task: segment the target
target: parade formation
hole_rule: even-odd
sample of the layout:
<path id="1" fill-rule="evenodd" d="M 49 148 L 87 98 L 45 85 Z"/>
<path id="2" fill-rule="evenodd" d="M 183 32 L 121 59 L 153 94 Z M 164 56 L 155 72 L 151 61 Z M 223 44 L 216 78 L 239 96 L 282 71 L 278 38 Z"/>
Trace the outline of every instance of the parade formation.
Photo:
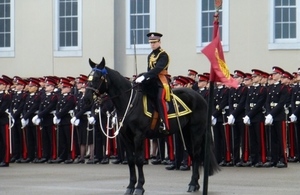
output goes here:
<path id="1" fill-rule="evenodd" d="M 0 99 L 1 133 L 0 142 L 1 146 L 0 167 L 8 167 L 10 163 L 63 163 L 110 164 L 109 158 L 113 158 L 112 164 L 126 164 L 126 154 L 121 142 L 115 134 L 114 106 L 108 96 L 103 94 L 101 102 L 95 102 L 92 107 L 86 107 L 83 101 L 88 76 L 81 74 L 77 77 L 64 77 L 46 76 L 38 78 L 22 78 L 18 76 L 10 77 L 3 75 L 0 81 Z M 209 86 L 209 73 L 198 74 L 197 71 L 189 69 L 187 75 L 172 76 L 168 75 L 169 84 L 173 88 L 186 87 L 195 90 L 200 93 L 207 102 L 209 97 L 215 99 L 212 114 L 212 131 L 214 142 L 215 156 L 220 166 L 253 167 L 273 167 L 284 168 L 288 166 L 288 162 L 299 162 L 299 134 L 300 94 L 299 89 L 300 69 L 292 74 L 275 65 L 270 73 L 257 69 L 252 69 L 250 73 L 245 73 L 240 70 L 235 70 L 232 76 L 239 84 L 237 89 L 228 87 L 216 81 L 215 86 Z M 144 164 L 166 164 L 166 170 L 190 170 L 192 163 L 189 157 L 182 149 L 176 154 L 174 148 L 183 147 L 180 138 L 170 139 L 173 135 L 169 135 L 165 138 L 147 140 L 144 142 L 150 146 L 146 147 Z M 208 87 L 214 87 L 214 98 L 209 96 Z M 134 83 L 135 75 L 129 79 Z"/>

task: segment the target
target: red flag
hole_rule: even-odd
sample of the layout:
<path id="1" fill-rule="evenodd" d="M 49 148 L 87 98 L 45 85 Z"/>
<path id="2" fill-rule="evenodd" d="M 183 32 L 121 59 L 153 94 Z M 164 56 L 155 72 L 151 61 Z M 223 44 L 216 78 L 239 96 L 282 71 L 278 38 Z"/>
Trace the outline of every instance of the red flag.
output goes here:
<path id="1" fill-rule="evenodd" d="M 230 86 L 236 88 L 238 87 L 238 84 L 236 80 L 231 77 L 230 72 L 225 62 L 224 55 L 219 35 L 218 23 L 216 20 L 214 23 L 214 34 L 215 36 L 212 42 L 203 49 L 202 52 L 208 58 L 211 63 L 211 69 L 210 80 L 213 81 L 217 82 L 221 82 L 228 86 Z"/>

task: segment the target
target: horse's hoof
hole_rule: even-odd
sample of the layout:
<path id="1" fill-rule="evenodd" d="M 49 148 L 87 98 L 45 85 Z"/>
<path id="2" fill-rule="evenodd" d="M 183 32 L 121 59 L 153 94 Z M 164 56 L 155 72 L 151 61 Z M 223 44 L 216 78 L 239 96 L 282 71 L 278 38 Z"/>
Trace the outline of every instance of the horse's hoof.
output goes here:
<path id="1" fill-rule="evenodd" d="M 199 191 L 200 185 L 189 185 L 188 191 L 186 192 L 194 192 Z"/>
<path id="2" fill-rule="evenodd" d="M 125 195 L 133 195 L 134 189 L 132 188 L 127 188 L 124 194 Z"/>
<path id="3" fill-rule="evenodd" d="M 133 195 L 143 195 L 145 191 L 144 189 L 135 189 Z"/>

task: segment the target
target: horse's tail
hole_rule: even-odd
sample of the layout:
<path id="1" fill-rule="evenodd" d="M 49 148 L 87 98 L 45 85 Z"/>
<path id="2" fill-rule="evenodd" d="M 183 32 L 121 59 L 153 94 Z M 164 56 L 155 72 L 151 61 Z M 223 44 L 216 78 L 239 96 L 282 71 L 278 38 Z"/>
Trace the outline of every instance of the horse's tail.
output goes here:
<path id="1" fill-rule="evenodd" d="M 209 153 L 209 176 L 211 176 L 215 173 L 219 172 L 221 170 L 219 164 L 217 162 L 214 151 L 214 146 L 212 136 L 210 136 L 210 141 L 209 141 L 210 146 Z M 205 149 L 206 137 L 205 137 L 207 132 L 206 132 L 203 137 L 202 148 L 200 158 L 201 156 L 201 161 L 204 162 L 205 154 Z"/>

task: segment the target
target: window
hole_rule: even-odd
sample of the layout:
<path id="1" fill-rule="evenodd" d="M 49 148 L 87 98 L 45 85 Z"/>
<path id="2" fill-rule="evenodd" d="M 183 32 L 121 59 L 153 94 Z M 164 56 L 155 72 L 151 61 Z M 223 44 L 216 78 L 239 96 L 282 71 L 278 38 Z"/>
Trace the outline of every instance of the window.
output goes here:
<path id="1" fill-rule="evenodd" d="M 0 0 L 0 57 L 14 57 L 14 0 Z"/>
<path id="2" fill-rule="evenodd" d="M 136 46 L 136 52 L 139 54 L 147 54 L 150 50 L 146 34 L 151 31 L 155 31 L 155 0 L 127 0 L 126 4 L 127 4 L 126 12 L 127 17 L 126 22 L 127 22 L 126 37 L 127 37 L 126 42 L 126 54 L 134 54 L 134 49 Z"/>
<path id="3" fill-rule="evenodd" d="M 270 9 L 271 9 L 270 14 L 270 38 L 269 49 L 300 49 L 300 28 L 297 24 L 297 20 L 299 24 L 300 19 L 300 15 L 299 11 L 300 5 L 296 3 L 296 0 L 271 0 Z"/>
<path id="4" fill-rule="evenodd" d="M 55 40 L 56 44 L 54 55 L 57 56 L 82 56 L 81 39 L 81 13 L 82 5 L 81 0 L 56 0 L 56 27 L 55 36 L 56 34 Z"/>
<path id="5" fill-rule="evenodd" d="M 199 52 L 208 44 L 212 41 L 213 25 L 215 10 L 215 8 L 214 1 L 208 0 L 198 0 L 198 12 L 199 16 L 197 17 L 198 19 L 198 28 L 197 35 L 198 33 L 197 44 L 197 52 Z M 229 38 L 229 14 L 228 16 L 229 8 L 229 0 L 223 0 L 223 2 L 221 10 L 219 10 L 219 26 L 220 36 L 222 43 L 224 52 L 229 50 L 228 42 Z"/>

